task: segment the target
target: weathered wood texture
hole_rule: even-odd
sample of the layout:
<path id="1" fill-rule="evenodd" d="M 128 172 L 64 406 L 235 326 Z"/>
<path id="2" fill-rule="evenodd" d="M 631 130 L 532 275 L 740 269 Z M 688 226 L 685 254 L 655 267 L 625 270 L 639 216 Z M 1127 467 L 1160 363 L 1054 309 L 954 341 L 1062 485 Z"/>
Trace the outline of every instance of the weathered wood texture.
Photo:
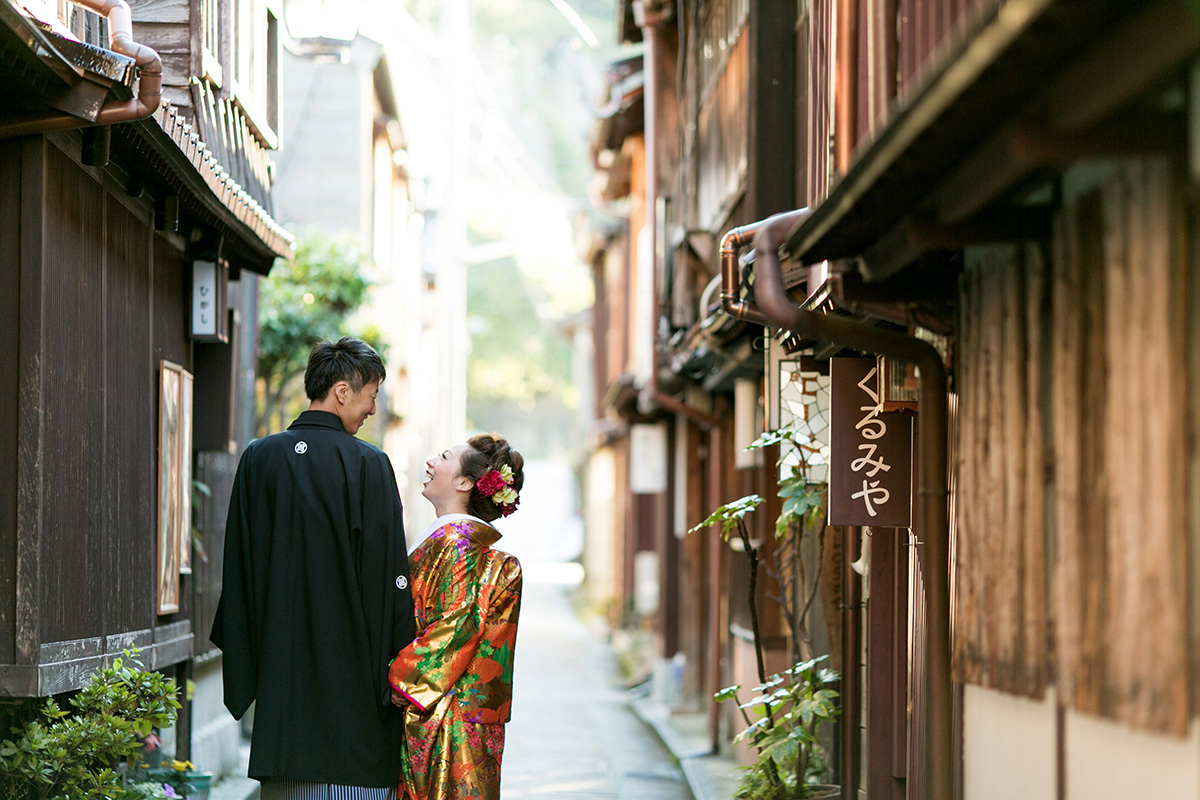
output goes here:
<path id="1" fill-rule="evenodd" d="M 106 279 L 105 385 L 111 399 L 104 408 L 105 450 L 105 520 L 106 540 L 104 574 L 109 585 L 105 598 L 105 632 L 146 629 L 154 623 L 153 609 L 147 601 L 147 587 L 155 586 L 156 508 L 157 465 L 154 434 L 157 420 L 157 373 L 148 363 L 151 343 L 150 330 L 151 245 L 154 216 L 148 203 L 135 212 L 110 197 L 106 205 L 107 239 L 105 243 Z M 166 315 L 183 313 L 181 308 L 159 308 L 154 311 Z"/>
<path id="2" fill-rule="evenodd" d="M 982 13 L 1000 5 L 999 0 L 895 0 L 898 49 L 899 95 L 905 96 L 920 89 L 930 72 L 961 38 L 974 20 Z"/>
<path id="3" fill-rule="evenodd" d="M 716 228 L 728 216 L 746 178 L 747 170 L 749 79 L 749 38 L 747 34 L 748 0 L 718 0 L 705 6 L 700 33 L 700 62 L 697 74 L 699 103 L 697 117 L 698 131 L 695 155 L 697 167 L 697 226 L 708 229 Z"/>
<path id="4" fill-rule="evenodd" d="M 188 365 L 191 353 L 184 335 L 184 266 L 179 248 L 160 239 L 156 253 L 151 203 L 127 196 L 122 178 L 78 164 L 78 136 L 62 134 L 16 140 L 0 148 L 2 172 L 0 292 L 0 329 L 10 324 L 13 422 L 0 433 L 16 440 L 0 450 L 0 479 L 15 485 L 0 508 L 0 552 L 5 554 L 0 582 L 0 665 L 54 666 L 39 677 L 9 671 L 20 691 L 67 691 L 103 653 L 130 644 L 139 632 L 148 634 L 156 622 L 154 608 L 156 371 L 151 330 L 156 323 L 174 358 Z M 185 631 L 170 652 L 187 659 L 191 634 Z M 167 288 L 152 302 L 152 281 Z M 159 261 L 160 276 L 152 277 L 153 261 Z"/>
<path id="5" fill-rule="evenodd" d="M 1058 254 L 1054 279 L 1053 388 L 1056 560 L 1055 576 L 1057 678 L 1061 696 L 1068 707 L 1121 720 L 1141 728 L 1183 734 L 1189 717 L 1187 645 L 1188 547 L 1185 527 L 1184 266 L 1179 201 L 1166 160 L 1127 161 L 1093 188 L 1068 203 L 1056 235 Z"/>
<path id="6" fill-rule="evenodd" d="M 271 209 L 270 186 L 270 153 L 253 133 L 244 113 L 231 98 L 218 97 L 209 81 L 202 81 L 191 87 L 195 131 L 209 148 L 216 160 L 260 206 L 269 213 Z"/>
<path id="7" fill-rule="evenodd" d="M 191 102 L 187 90 L 190 85 L 193 72 L 192 31 L 189 22 L 147 20 L 142 17 L 140 11 L 142 4 L 138 2 L 135 6 L 133 32 L 135 40 L 157 51 L 163 60 L 163 93 L 177 106 L 182 96 L 185 106 Z"/>
<path id="8" fill-rule="evenodd" d="M 866 749 L 866 794 L 874 799 L 903 798 L 907 746 L 905 705 L 907 665 L 907 635 L 908 567 L 906 553 L 909 533 L 907 529 L 870 528 L 870 594 L 867 604 L 867 630 L 865 706 L 867 744 Z"/>
<path id="9" fill-rule="evenodd" d="M 104 411 L 106 400 L 103 369 L 104 315 L 104 251 L 95 245 L 104 239 L 104 188 L 56 147 L 48 147 L 46 162 L 45 222 L 48 231 L 43 254 L 44 303 L 40 309 L 22 309 L 43 315 L 41 354 L 44 384 L 41 474 L 29 478 L 42 481 L 43 503 L 40 548 L 40 642 L 83 639 L 101 629 L 103 580 L 95 580 L 103 571 L 104 525 Z"/>
<path id="10" fill-rule="evenodd" d="M 176 23 L 185 24 L 189 22 L 189 0 L 139 0 L 132 4 L 134 18 L 137 22 L 152 23 Z"/>
<path id="11" fill-rule="evenodd" d="M 917 93 L 981 15 L 998 6 L 998 0 L 856 0 L 857 54 L 854 108 L 855 146 L 861 149 L 895 110 L 897 97 L 902 102 Z M 809 206 L 816 205 L 827 196 L 830 188 L 838 179 L 832 153 L 836 74 L 835 43 L 839 27 L 848 23 L 835 17 L 836 0 L 812 0 L 809 4 L 808 68 L 809 125 L 807 182 Z"/>
<path id="12" fill-rule="evenodd" d="M 908 599 L 910 634 L 908 641 L 908 655 L 909 677 L 907 738 L 909 744 L 906 769 L 908 797 L 919 798 L 926 796 L 925 780 L 927 775 L 924 734 L 927 711 L 926 664 L 926 605 L 919 546 L 910 546 L 908 562 Z M 910 533 L 910 544 L 916 545 L 916 536 Z"/>
<path id="13" fill-rule="evenodd" d="M 810 67 L 808 71 L 809 85 L 808 142 L 807 193 L 809 207 L 815 207 L 828 196 L 832 176 L 832 138 L 833 104 L 831 84 L 834 67 L 833 59 L 834 49 L 834 0 L 812 0 L 809 21 L 809 49 Z"/>
<path id="14" fill-rule="evenodd" d="M 190 342 L 187 336 L 187 317 L 183 310 L 190 307 L 191 266 L 178 247 L 166 236 L 154 235 L 153 242 L 152 308 L 157 309 L 179 310 L 179 313 L 155 313 L 152 319 L 152 367 L 154 374 L 155 421 L 157 418 L 158 396 L 158 366 L 163 359 L 181 365 L 186 371 L 194 372 Z M 187 619 L 191 612 L 191 576 L 184 574 L 181 578 L 179 612 L 158 617 L 160 625 Z M 158 447 L 158 425 L 154 426 L 152 435 L 155 442 L 155 454 Z"/>
<path id="15" fill-rule="evenodd" d="M 742 124 L 746 125 L 746 193 L 749 215 L 757 219 L 794 209 L 796 199 L 794 145 L 798 131 L 807 130 L 796 126 L 795 16 L 797 5 L 793 0 L 758 1 L 750 4 L 744 37 L 748 51 L 746 117 Z"/>
<path id="16" fill-rule="evenodd" d="M 856 144 L 872 139 L 878 127 L 884 123 L 892 109 L 892 102 L 897 90 L 898 26 L 896 19 L 897 0 L 856 0 L 858 8 L 858 97 L 856 123 Z"/>
<path id="17" fill-rule="evenodd" d="M 680 633 L 682 650 L 686 656 L 683 684 L 684 695 L 688 697 L 703 697 L 706 685 L 702 680 L 706 661 L 707 605 L 707 592 L 697 591 L 698 587 L 710 586 L 707 569 L 707 531 L 685 534 L 680 549 L 681 590 L 680 605 Z M 679 437 L 686 439 L 683 448 L 684 468 L 680 470 L 686 482 L 684 519 L 677 522 L 677 529 L 688 530 L 707 517 L 705 463 L 701 455 L 704 445 L 705 435 L 687 420 L 679 421 Z"/>
<path id="18" fill-rule="evenodd" d="M 10 345 L 0 349 L 0 374 L 9 377 L 0 383 L 0 409 L 6 409 L 0 416 L 0 663 L 15 663 L 15 603 L 17 548 L 17 512 L 18 390 L 18 349 Z M 0 141 L 0 341 L 12 343 L 19 341 L 19 320 L 21 240 L 21 142 Z"/>
<path id="19" fill-rule="evenodd" d="M 957 384 L 959 401 L 957 421 L 955 522 L 956 528 L 953 663 L 954 679 L 1018 694 L 1041 698 L 1046 684 L 1046 644 L 1045 463 L 1041 342 L 1044 277 L 1038 246 L 992 248 L 969 265 L 963 276 Z"/>

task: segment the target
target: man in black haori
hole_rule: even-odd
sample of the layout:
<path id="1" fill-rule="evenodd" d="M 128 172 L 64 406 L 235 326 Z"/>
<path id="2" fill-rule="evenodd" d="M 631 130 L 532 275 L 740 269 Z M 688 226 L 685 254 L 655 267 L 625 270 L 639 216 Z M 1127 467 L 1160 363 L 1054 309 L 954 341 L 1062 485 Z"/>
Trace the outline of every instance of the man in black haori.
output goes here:
<path id="1" fill-rule="evenodd" d="M 243 454 L 236 475 L 227 519 L 222 592 L 210 639 L 223 651 L 225 705 L 237 719 L 256 701 L 248 775 L 263 782 L 262 800 L 391 800 L 400 774 L 404 716 L 389 701 L 388 662 L 414 638 L 414 617 L 399 493 L 390 461 L 383 451 L 353 436 L 375 409 L 375 398 L 386 373 L 379 355 L 363 341 L 346 336 L 337 342 L 321 342 L 311 351 L 304 382 L 311 404 L 287 430 L 253 442 Z"/>

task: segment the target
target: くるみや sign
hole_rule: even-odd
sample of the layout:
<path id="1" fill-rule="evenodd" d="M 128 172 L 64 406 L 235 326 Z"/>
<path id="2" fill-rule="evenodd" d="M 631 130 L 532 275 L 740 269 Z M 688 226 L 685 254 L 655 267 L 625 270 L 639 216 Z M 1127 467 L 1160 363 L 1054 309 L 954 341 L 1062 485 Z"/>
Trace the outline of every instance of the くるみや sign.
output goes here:
<path id="1" fill-rule="evenodd" d="M 829 524 L 883 527 L 907 527 L 911 525 L 911 491 L 912 417 L 901 412 L 883 413 L 876 358 L 831 358 L 831 453 L 829 479 Z"/>

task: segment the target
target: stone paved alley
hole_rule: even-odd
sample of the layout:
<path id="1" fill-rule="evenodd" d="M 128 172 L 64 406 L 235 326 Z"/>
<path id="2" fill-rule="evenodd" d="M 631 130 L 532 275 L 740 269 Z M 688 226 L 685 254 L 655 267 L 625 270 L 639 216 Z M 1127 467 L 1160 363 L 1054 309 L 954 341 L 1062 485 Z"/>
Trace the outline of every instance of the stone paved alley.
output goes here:
<path id="1" fill-rule="evenodd" d="M 591 634 L 569 605 L 573 586 L 538 581 L 537 569 L 527 570 L 516 658 L 512 722 L 508 726 L 502 786 L 502 800 L 574 800 L 581 798 L 633 800 L 691 800 L 691 795 L 678 764 L 656 736 L 631 710 L 618 680 L 618 667 L 611 648 Z"/>

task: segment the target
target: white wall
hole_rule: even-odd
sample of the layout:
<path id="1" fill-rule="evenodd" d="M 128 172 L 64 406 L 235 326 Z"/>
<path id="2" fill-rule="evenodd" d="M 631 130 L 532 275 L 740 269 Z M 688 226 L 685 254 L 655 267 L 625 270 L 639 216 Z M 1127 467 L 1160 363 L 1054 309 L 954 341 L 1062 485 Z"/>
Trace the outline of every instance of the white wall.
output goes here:
<path id="1" fill-rule="evenodd" d="M 1121 723 L 1067 710 L 1064 715 L 1063 736 L 1065 800 L 1197 800 L 1200 796 L 1200 723 L 1194 720 L 1186 739 L 1137 731 Z M 1052 687 L 1041 702 L 969 685 L 964 690 L 964 800 L 1057 800 L 1058 766 L 1058 740 L 1056 716 L 1057 698 Z"/>
<path id="2" fill-rule="evenodd" d="M 1045 700 L 1039 702 L 967 684 L 964 691 L 963 756 L 965 800 L 1056 800 L 1057 792 L 1055 719 L 1056 703 L 1053 691 L 1048 692 Z"/>
<path id="3" fill-rule="evenodd" d="M 1128 800 L 1132 798 L 1151 800 L 1193 800 L 1200 797 L 1200 725 L 1194 720 L 1185 739 L 1136 731 L 1116 722 L 1068 711 L 1065 720 L 1066 764 L 1066 800 Z"/>

